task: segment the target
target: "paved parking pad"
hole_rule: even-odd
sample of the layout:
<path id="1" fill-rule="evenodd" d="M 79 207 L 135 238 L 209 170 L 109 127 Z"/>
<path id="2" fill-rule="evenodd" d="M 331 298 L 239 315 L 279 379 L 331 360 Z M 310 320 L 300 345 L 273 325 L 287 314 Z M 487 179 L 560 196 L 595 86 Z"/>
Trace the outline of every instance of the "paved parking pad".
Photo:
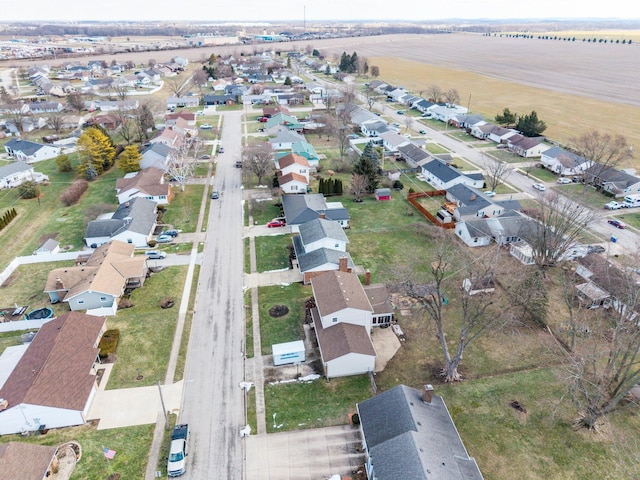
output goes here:
<path id="1" fill-rule="evenodd" d="M 246 438 L 246 478 L 253 480 L 325 480 L 336 474 L 347 476 L 364 464 L 365 456 L 360 452 L 361 440 L 359 428 L 352 425 L 251 436 Z"/>

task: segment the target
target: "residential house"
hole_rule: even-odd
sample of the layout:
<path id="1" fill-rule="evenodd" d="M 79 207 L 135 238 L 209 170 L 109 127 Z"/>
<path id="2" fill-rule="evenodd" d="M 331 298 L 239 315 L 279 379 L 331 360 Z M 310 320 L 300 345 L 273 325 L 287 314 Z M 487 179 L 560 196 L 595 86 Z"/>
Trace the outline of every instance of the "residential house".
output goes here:
<path id="1" fill-rule="evenodd" d="M 458 237 L 469 247 L 477 247 L 486 246 L 490 244 L 492 240 L 501 245 L 503 245 L 522 242 L 521 234 L 525 233 L 529 227 L 527 223 L 534 221 L 519 214 L 514 210 L 506 210 L 500 217 L 480 218 L 467 217 L 456 223 L 455 232 Z"/>
<path id="2" fill-rule="evenodd" d="M 269 132 L 270 135 L 276 135 L 269 138 L 269 142 L 273 150 L 291 150 L 293 144 L 299 142 L 306 141 L 305 135 L 292 131 L 281 125 L 276 125 Z"/>
<path id="3" fill-rule="evenodd" d="M 169 97 L 166 101 L 166 108 L 171 109 L 189 107 L 194 108 L 198 107 L 200 103 L 199 97 L 194 95 L 182 97 Z"/>
<path id="4" fill-rule="evenodd" d="M 439 105 L 438 104 L 425 99 L 418 100 L 413 103 L 411 108 L 413 108 L 421 112 L 424 116 L 426 115 L 431 116 L 431 110 Z"/>
<path id="5" fill-rule="evenodd" d="M 204 95 L 202 98 L 203 104 L 207 106 L 213 106 L 220 105 L 220 106 L 227 105 L 229 106 L 238 104 L 238 96 L 231 94 L 224 94 L 222 95 Z"/>
<path id="6" fill-rule="evenodd" d="M 263 117 L 270 118 L 279 113 L 284 113 L 282 114 L 290 115 L 290 114 L 289 110 L 285 107 L 281 105 L 276 105 L 278 106 L 270 107 L 263 107 L 262 110 Z"/>
<path id="7" fill-rule="evenodd" d="M 340 270 L 345 271 L 353 271 L 355 266 L 350 256 L 346 251 L 348 240 L 342 228 L 337 222 L 321 218 L 317 218 L 299 226 L 299 235 L 294 235 L 292 240 L 296 257 L 293 263 L 293 268 L 298 268 L 303 276 L 303 283 L 308 284 L 313 276 L 326 271 Z"/>
<path id="8" fill-rule="evenodd" d="M 172 194 L 171 186 L 165 182 L 164 170 L 153 167 L 149 167 L 136 172 L 129 173 L 122 178 L 116 180 L 116 193 L 119 203 L 122 204 L 132 199 L 141 197 L 154 202 L 160 205 L 165 205 L 169 204 Z"/>
<path id="9" fill-rule="evenodd" d="M 611 167 L 604 167 L 602 164 L 594 163 L 585 170 L 585 178 L 587 182 L 612 194 L 616 197 L 622 197 L 626 195 L 640 193 L 640 178 L 618 169 Z"/>
<path id="10" fill-rule="evenodd" d="M 389 292 L 384 284 L 369 284 L 371 274 L 368 269 L 365 273 L 365 284 L 363 287 L 366 294 L 373 309 L 372 320 L 372 327 L 384 327 L 390 325 L 394 318 L 394 309 Z"/>
<path id="11" fill-rule="evenodd" d="M 101 218 L 91 221 L 87 225 L 84 240 L 86 245 L 90 247 L 94 245 L 98 246 L 113 240 L 117 240 L 131 244 L 138 248 L 146 248 L 152 237 L 156 226 L 157 216 L 157 203 L 144 197 L 135 197 L 120 204 L 116 211 Z"/>
<path id="12" fill-rule="evenodd" d="M 161 130 L 157 131 L 154 135 L 149 141 L 150 144 L 161 143 L 174 148 L 179 148 L 184 141 L 184 134 L 180 131 L 171 127 L 168 127 Z"/>
<path id="13" fill-rule="evenodd" d="M 432 160 L 431 155 L 424 150 L 412 143 L 407 143 L 397 147 L 397 150 L 401 158 L 406 162 L 409 167 L 414 168 L 422 167 L 426 163 Z"/>
<path id="14" fill-rule="evenodd" d="M 0 398 L 6 402 L 6 408 L 0 411 L 0 435 L 5 435 L 84 424 L 89 408 L 97 390 L 97 386 L 94 365 L 98 359 L 98 344 L 106 328 L 105 317 L 86 315 L 79 312 L 70 312 L 44 323 L 0 389 Z"/>
<path id="15" fill-rule="evenodd" d="M 12 441 L 7 443 L 0 445 L 0 478 L 4 480 L 14 479 L 29 480 L 44 480 L 48 478 L 55 478 L 55 474 L 58 470 L 59 463 L 56 455 L 58 451 L 58 447 L 32 444 L 21 442 Z"/>
<path id="16" fill-rule="evenodd" d="M 299 133 L 303 131 L 304 127 L 301 122 L 299 122 L 297 118 L 293 116 L 280 112 L 268 118 L 265 126 L 269 130 L 276 126 L 281 125 L 285 126 L 287 129 L 295 131 Z"/>
<path id="17" fill-rule="evenodd" d="M 277 172 L 278 185 L 284 194 L 303 194 L 307 192 L 309 184 L 307 179 L 302 175 L 292 172 L 285 174 L 281 172 Z"/>
<path id="18" fill-rule="evenodd" d="M 145 281 L 148 269 L 145 256 L 133 257 L 135 245 L 115 240 L 95 249 L 82 264 L 71 267 L 63 267 L 50 270 L 46 283 L 44 292 L 48 294 L 52 303 L 67 302 L 71 310 L 86 310 L 89 314 L 94 313 L 104 315 L 115 315 L 119 301 L 126 289 L 141 287 Z"/>
<path id="19" fill-rule="evenodd" d="M 470 129 L 476 126 L 483 125 L 487 123 L 481 115 L 475 114 L 461 114 L 456 116 L 450 120 L 450 124 L 459 128 Z"/>
<path id="20" fill-rule="evenodd" d="M 544 151 L 548 150 L 550 146 L 544 143 L 545 137 L 528 137 L 518 134 L 510 136 L 507 141 L 507 146 L 510 151 L 520 156 L 525 158 L 540 157 Z"/>
<path id="21" fill-rule="evenodd" d="M 285 175 L 293 172 L 299 175 L 304 176 L 307 182 L 309 181 L 309 173 L 310 165 L 306 158 L 293 153 L 288 154 L 278 158 L 276 162 L 276 168 L 281 171 L 283 175 Z"/>
<path id="22" fill-rule="evenodd" d="M 387 480 L 406 479 L 419 480 L 442 479 L 453 480 L 482 480 L 483 476 L 474 458 L 470 457 L 463 443 L 442 397 L 434 395 L 432 385 L 425 385 L 422 391 L 403 385 L 399 385 L 357 404 L 363 448 L 366 455 L 365 469 L 369 480 Z"/>
<path id="23" fill-rule="evenodd" d="M 316 168 L 319 164 L 320 158 L 312 144 L 311 144 L 306 141 L 299 141 L 293 143 L 291 147 L 292 153 L 305 158 L 311 167 Z"/>
<path id="24" fill-rule="evenodd" d="M 57 157 L 62 154 L 62 149 L 58 146 L 43 144 L 17 138 L 13 138 L 7 142 L 4 146 L 6 152 L 9 156 L 28 163 L 33 163 Z"/>
<path id="25" fill-rule="evenodd" d="M 350 217 L 346 209 L 340 202 L 327 202 L 322 194 L 307 194 L 303 195 L 283 195 L 282 202 L 287 225 L 291 227 L 292 233 L 299 233 L 299 226 L 305 223 L 318 218 L 324 218 L 338 222 L 342 228 L 349 228 L 349 223 Z"/>
<path id="26" fill-rule="evenodd" d="M 169 113 L 164 115 L 165 121 L 165 126 L 170 127 L 176 125 L 180 120 L 184 121 L 187 126 L 192 128 L 196 128 L 196 113 L 184 110 L 175 112 Z"/>
<path id="27" fill-rule="evenodd" d="M 384 133 L 390 130 L 386 122 L 385 122 L 377 118 L 364 122 L 360 124 L 360 129 L 363 135 L 370 137 L 380 137 Z"/>
<path id="28" fill-rule="evenodd" d="M 482 188 L 484 185 L 484 176 L 480 173 L 465 173 L 438 159 L 434 159 L 423 164 L 421 168 L 423 178 L 432 186 L 438 190 L 448 190 L 457 184 L 462 184 L 476 188 Z"/>
<path id="29" fill-rule="evenodd" d="M 428 112 L 431 113 L 431 117 L 441 121 L 447 123 L 456 118 L 457 116 L 466 114 L 469 110 L 467 108 L 462 106 L 451 104 L 447 104 L 445 105 L 437 105 L 429 108 Z"/>
<path id="30" fill-rule="evenodd" d="M 117 115 L 113 114 L 101 114 L 91 118 L 86 122 L 90 125 L 98 125 L 107 130 L 113 130 L 117 129 L 120 125 L 120 119 Z"/>
<path id="31" fill-rule="evenodd" d="M 470 129 L 470 134 L 475 137 L 481 139 L 488 139 L 499 144 L 507 142 L 508 138 L 518 133 L 516 130 L 503 127 L 493 124 L 481 124 L 475 125 Z"/>
<path id="32" fill-rule="evenodd" d="M 330 378 L 369 373 L 374 371 L 377 354 L 370 337 L 373 309 L 357 275 L 353 273 L 342 271 L 330 271 L 310 278 L 316 306 L 310 310 L 321 356 L 325 377 Z"/>
<path id="33" fill-rule="evenodd" d="M 47 102 L 32 102 L 27 104 L 28 110 L 30 113 L 35 115 L 39 114 L 52 113 L 58 113 L 62 111 L 64 107 L 62 103 L 53 101 L 49 101 Z"/>
<path id="34" fill-rule="evenodd" d="M 554 146 L 542 152 L 540 160 L 543 166 L 549 170 L 561 176 L 568 176 L 582 175 L 586 169 L 590 166 L 590 162 L 583 157 L 566 150 L 558 146 Z"/>
<path id="35" fill-rule="evenodd" d="M 455 219 L 458 220 L 468 217 L 493 218 L 501 216 L 507 209 L 503 203 L 499 201 L 495 201 L 478 190 L 465 184 L 459 183 L 447 189 L 446 198 L 449 202 L 455 203 L 457 206 L 452 213 Z M 519 206 L 519 202 L 516 201 L 515 205 Z"/>
<path id="36" fill-rule="evenodd" d="M 382 139 L 383 145 L 386 150 L 390 152 L 397 152 L 399 147 L 410 142 L 406 137 L 392 130 L 390 130 L 381 134 L 380 137 Z"/>
<path id="37" fill-rule="evenodd" d="M 111 101 L 101 100 L 95 102 L 96 106 L 99 110 L 104 112 L 113 111 L 129 111 L 137 109 L 139 106 L 138 100 L 123 100 Z"/>
<path id="38" fill-rule="evenodd" d="M 0 167 L 0 189 L 9 188 L 14 188 L 27 181 L 33 181 L 37 183 L 41 183 L 49 179 L 47 176 L 39 172 L 35 172 L 33 167 L 23 161 L 16 161 Z"/>
<path id="39" fill-rule="evenodd" d="M 169 161 L 175 154 L 176 150 L 165 143 L 157 142 L 151 144 L 141 152 L 140 168 L 143 169 L 154 167 L 162 170 L 166 172 L 168 169 Z"/>

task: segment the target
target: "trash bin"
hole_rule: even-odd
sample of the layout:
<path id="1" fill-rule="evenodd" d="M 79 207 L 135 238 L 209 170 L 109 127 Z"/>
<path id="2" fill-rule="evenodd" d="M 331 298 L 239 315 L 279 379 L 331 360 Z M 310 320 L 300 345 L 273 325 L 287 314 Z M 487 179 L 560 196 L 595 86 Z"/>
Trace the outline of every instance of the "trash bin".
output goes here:
<path id="1" fill-rule="evenodd" d="M 617 238 L 616 236 L 612 236 L 611 235 L 610 240 L 612 243 L 616 243 L 617 242 Z"/>

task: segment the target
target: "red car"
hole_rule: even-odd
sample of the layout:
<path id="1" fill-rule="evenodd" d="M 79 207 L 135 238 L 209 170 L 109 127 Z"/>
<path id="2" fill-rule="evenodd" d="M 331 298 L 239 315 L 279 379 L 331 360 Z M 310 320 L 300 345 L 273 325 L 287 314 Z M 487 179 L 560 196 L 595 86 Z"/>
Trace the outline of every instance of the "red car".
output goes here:
<path id="1" fill-rule="evenodd" d="M 623 222 L 619 220 L 613 219 L 611 219 L 607 222 L 617 228 L 621 229 L 625 229 L 626 228 L 626 224 Z"/>
<path id="2" fill-rule="evenodd" d="M 258 121 L 262 123 L 266 123 L 268 119 L 269 118 L 262 116 L 264 117 L 260 117 L 259 116 Z"/>
<path id="3" fill-rule="evenodd" d="M 273 228 L 284 227 L 286 224 L 287 223 L 283 220 L 271 220 L 267 225 L 268 228 Z"/>

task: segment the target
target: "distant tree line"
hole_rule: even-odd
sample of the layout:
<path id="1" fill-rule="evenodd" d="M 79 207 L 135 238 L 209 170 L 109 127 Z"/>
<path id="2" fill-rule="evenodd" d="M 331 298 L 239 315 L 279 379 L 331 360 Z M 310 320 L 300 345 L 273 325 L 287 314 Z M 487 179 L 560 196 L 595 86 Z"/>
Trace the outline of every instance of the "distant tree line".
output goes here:
<path id="1" fill-rule="evenodd" d="M 508 33 L 502 34 L 488 32 L 482 36 L 495 36 L 511 38 L 515 38 L 534 39 L 568 41 L 574 42 L 578 39 L 574 36 L 542 35 L 535 35 L 531 33 Z M 632 39 L 617 39 L 616 40 L 604 38 L 590 37 L 586 37 L 581 39 L 582 42 L 593 43 L 604 43 L 627 44 L 632 44 Z"/>

